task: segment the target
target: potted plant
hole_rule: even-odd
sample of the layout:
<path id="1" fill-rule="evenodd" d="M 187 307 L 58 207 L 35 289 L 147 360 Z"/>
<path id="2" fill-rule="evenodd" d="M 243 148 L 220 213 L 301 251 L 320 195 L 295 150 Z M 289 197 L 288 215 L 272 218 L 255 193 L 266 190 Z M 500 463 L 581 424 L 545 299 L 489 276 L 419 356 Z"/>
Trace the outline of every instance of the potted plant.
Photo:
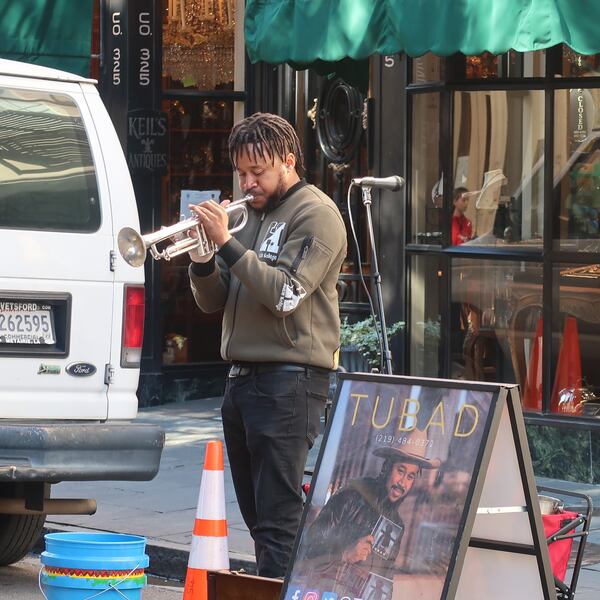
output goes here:
<path id="1" fill-rule="evenodd" d="M 374 320 L 373 315 L 365 319 L 354 323 L 349 323 L 346 316 L 341 323 L 340 332 L 340 365 L 350 372 L 362 371 L 367 372 L 374 368 L 380 368 L 381 360 L 381 352 L 378 331 L 380 331 L 380 324 Z M 388 342 L 403 329 L 406 324 L 402 321 L 398 321 L 386 327 Z"/>

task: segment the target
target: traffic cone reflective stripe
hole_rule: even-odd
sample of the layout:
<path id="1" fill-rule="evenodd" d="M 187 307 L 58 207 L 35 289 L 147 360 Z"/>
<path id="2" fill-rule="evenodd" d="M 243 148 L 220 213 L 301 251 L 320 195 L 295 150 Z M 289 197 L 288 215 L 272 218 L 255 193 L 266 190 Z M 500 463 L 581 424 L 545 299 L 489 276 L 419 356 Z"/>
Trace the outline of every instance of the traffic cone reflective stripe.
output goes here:
<path id="1" fill-rule="evenodd" d="M 193 536 L 188 566 L 196 569 L 219 570 L 225 570 L 229 569 L 229 561 L 224 559 L 228 552 L 228 545 L 226 537 L 209 537 Z"/>
<path id="2" fill-rule="evenodd" d="M 207 570 L 225 570 L 229 568 L 227 529 L 225 510 L 223 449 L 221 441 L 209 441 L 206 448 L 204 468 L 202 476 L 195 521 L 192 536 L 192 541 L 188 564 L 183 600 L 205 600 L 207 596 Z"/>
<path id="3" fill-rule="evenodd" d="M 193 535 L 215 537 L 227 536 L 227 525 L 226 520 L 219 520 L 197 519 L 196 518 L 194 526 Z"/>

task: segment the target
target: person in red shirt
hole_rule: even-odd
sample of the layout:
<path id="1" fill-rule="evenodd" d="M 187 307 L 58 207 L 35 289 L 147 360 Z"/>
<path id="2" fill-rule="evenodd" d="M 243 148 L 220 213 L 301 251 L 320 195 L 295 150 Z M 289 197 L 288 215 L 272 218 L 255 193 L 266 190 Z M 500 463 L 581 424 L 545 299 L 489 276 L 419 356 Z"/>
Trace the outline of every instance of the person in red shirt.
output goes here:
<path id="1" fill-rule="evenodd" d="M 452 342 L 451 340 L 453 356 L 460 357 L 461 365 L 457 371 L 452 374 L 453 378 L 474 378 L 472 364 L 473 358 L 470 354 L 469 341 L 475 338 L 479 330 L 479 308 L 469 302 L 451 302 Z M 452 224 L 451 233 L 452 245 L 460 245 L 472 239 L 473 235 L 472 223 L 465 215 L 469 200 L 468 189 L 464 187 L 457 187 L 453 193 L 453 202 L 454 210 L 452 216 Z"/>
<path id="2" fill-rule="evenodd" d="M 457 360 L 458 371 L 453 369 L 452 377 L 457 378 L 465 378 L 465 362 L 464 345 L 469 331 L 470 317 L 473 313 L 469 304 L 460 302 L 451 302 L 451 321 L 452 325 L 451 342 L 452 354 Z M 464 187 L 456 187 L 453 192 L 453 210 L 451 226 L 451 239 L 452 245 L 460 245 L 473 238 L 472 223 L 464 214 L 468 207 L 468 189 Z"/>
<path id="3" fill-rule="evenodd" d="M 468 190 L 464 187 L 459 187 L 454 190 L 453 197 L 453 205 L 454 209 L 452 217 L 452 226 L 451 235 L 452 245 L 459 245 L 472 239 L 472 223 L 464 214 L 468 207 Z"/>

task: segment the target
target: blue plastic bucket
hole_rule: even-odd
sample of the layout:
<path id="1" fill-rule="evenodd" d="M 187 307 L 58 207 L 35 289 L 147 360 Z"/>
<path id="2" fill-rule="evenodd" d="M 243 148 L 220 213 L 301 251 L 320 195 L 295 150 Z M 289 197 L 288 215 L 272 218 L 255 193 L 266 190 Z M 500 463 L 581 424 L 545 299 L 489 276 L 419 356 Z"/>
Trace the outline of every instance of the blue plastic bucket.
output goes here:
<path id="1" fill-rule="evenodd" d="M 109 533 L 68 532 L 45 534 L 46 550 L 41 554 L 42 569 L 40 575 L 40 587 L 47 600 L 87 600 L 94 598 L 101 600 L 141 600 L 142 589 L 146 584 L 146 576 L 144 570 L 149 564 L 149 559 L 145 552 L 146 538 L 138 536 Z"/>

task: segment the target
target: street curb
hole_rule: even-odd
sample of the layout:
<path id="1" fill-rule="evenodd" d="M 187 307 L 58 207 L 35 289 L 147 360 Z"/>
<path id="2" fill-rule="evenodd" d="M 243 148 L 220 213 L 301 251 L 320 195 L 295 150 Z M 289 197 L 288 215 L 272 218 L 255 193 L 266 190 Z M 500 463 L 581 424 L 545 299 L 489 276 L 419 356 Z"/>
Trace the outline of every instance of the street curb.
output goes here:
<path id="1" fill-rule="evenodd" d="M 179 581 L 184 581 L 186 574 L 189 555 L 188 551 L 175 548 L 171 548 L 154 543 L 151 540 L 146 543 L 146 553 L 149 557 L 150 561 L 150 565 L 148 569 L 149 574 L 167 579 Z M 256 575 L 256 566 L 255 562 L 241 558 L 230 556 L 230 570 Z M 45 527 L 42 535 L 32 550 L 36 554 L 40 554 L 45 550 L 44 539 L 44 534 L 51 533 L 70 532 L 76 530 L 72 528 L 62 528 L 51 526 L 53 527 Z M 96 530 L 85 529 L 85 531 L 91 532 Z"/>

